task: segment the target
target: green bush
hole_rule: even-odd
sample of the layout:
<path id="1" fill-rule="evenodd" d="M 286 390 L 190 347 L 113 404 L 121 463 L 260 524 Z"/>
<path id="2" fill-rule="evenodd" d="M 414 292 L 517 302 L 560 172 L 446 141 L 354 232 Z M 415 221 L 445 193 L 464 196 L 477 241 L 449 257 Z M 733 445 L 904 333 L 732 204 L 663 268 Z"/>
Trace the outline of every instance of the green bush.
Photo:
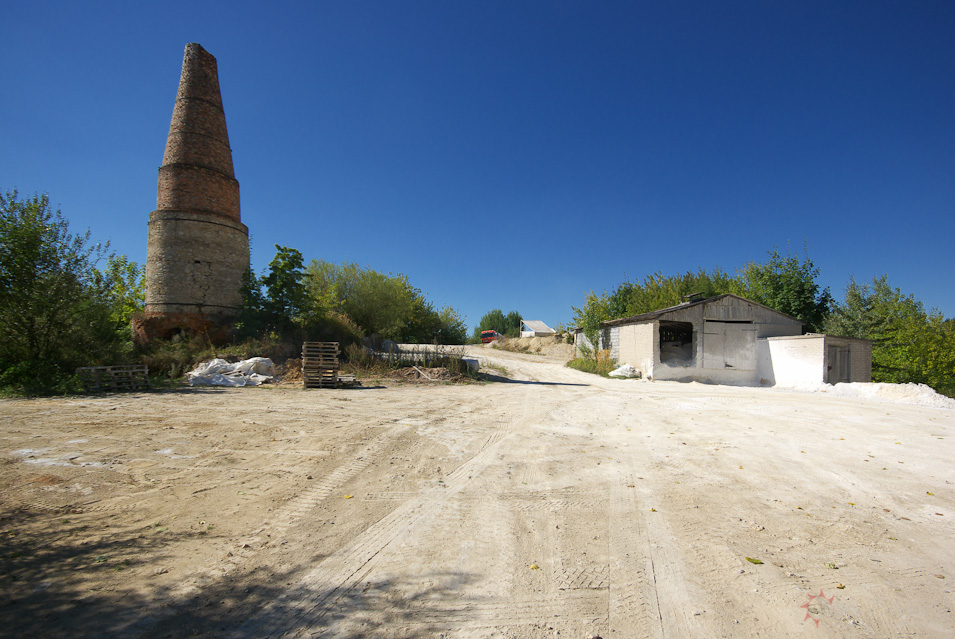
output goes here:
<path id="1" fill-rule="evenodd" d="M 615 361 L 606 356 L 602 356 L 597 359 L 589 358 L 579 358 L 569 361 L 566 366 L 580 371 L 600 375 L 604 377 L 608 377 L 610 372 L 614 370 L 618 367 Z"/>
<path id="2" fill-rule="evenodd" d="M 108 256 L 108 246 L 91 242 L 89 232 L 74 235 L 60 212 L 52 209 L 45 194 L 21 200 L 15 190 L 0 195 L 0 356 L 0 387 L 14 394 L 41 394 L 73 392 L 75 367 L 127 363 L 132 358 L 131 337 L 124 306 L 126 294 L 119 281 L 126 273 L 135 282 L 139 267 L 114 258 L 105 273 L 97 270 L 97 264 Z"/>

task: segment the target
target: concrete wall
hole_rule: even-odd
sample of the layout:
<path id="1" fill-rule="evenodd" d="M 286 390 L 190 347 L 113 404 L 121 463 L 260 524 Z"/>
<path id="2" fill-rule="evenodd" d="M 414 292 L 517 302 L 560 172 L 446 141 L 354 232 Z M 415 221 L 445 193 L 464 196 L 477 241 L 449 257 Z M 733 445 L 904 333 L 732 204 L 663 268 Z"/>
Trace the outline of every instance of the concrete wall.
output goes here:
<path id="1" fill-rule="evenodd" d="M 741 359 L 740 354 L 733 350 L 738 344 L 730 344 L 730 358 L 736 363 L 752 360 L 752 366 L 741 366 L 727 367 L 723 354 L 725 339 L 722 334 L 705 336 L 701 312 L 697 314 L 698 324 L 694 324 L 694 356 L 692 361 L 685 364 L 663 363 L 660 358 L 660 342 L 659 321 L 653 320 L 619 326 L 619 363 L 633 365 L 645 379 L 684 381 L 694 381 L 749 385 L 759 383 L 755 338 L 752 347 L 752 353 Z M 707 362 L 716 358 L 715 350 L 719 350 L 719 366 L 706 366 Z M 748 327 L 750 333 L 756 334 L 751 324 L 730 324 L 731 327 Z M 710 339 L 710 359 L 705 358 L 706 339 Z M 711 326 L 722 326 L 721 322 L 705 322 Z M 712 345 L 718 338 L 719 346 Z"/>
<path id="2" fill-rule="evenodd" d="M 732 385 L 757 385 L 760 379 L 756 367 L 751 370 L 742 370 L 730 368 L 719 369 L 715 368 L 705 368 L 697 364 L 690 366 L 674 366 L 657 362 L 654 367 L 653 380 L 693 381 Z"/>
<path id="3" fill-rule="evenodd" d="M 599 338 L 599 349 L 608 351 L 612 360 L 619 361 L 619 330 L 615 327 L 609 327 L 600 329 Z M 575 355 L 580 357 L 582 346 L 592 350 L 593 346 L 583 331 L 577 330 L 574 335 Z"/>
<path id="4" fill-rule="evenodd" d="M 760 357 L 760 375 L 766 384 L 790 387 L 822 384 L 824 380 L 825 366 L 825 341 L 823 336 L 803 336 L 781 337 L 761 339 L 759 343 Z"/>
<path id="5" fill-rule="evenodd" d="M 538 332 L 531 330 L 520 331 L 520 337 L 550 337 L 556 335 L 556 331 L 554 332 Z"/>
<path id="6" fill-rule="evenodd" d="M 618 333 L 619 337 L 619 355 L 617 361 L 621 364 L 629 364 L 635 367 L 644 378 L 652 378 L 655 361 L 654 353 L 659 349 L 654 347 L 659 341 L 658 323 L 652 321 L 644 323 L 624 325 L 619 327 Z"/>
<path id="7" fill-rule="evenodd" d="M 872 381 L 872 342 L 867 340 L 859 342 L 853 346 L 853 382 L 865 382 L 867 383 Z"/>
<path id="8" fill-rule="evenodd" d="M 585 334 L 581 330 L 577 330 L 574 334 L 575 357 L 580 357 L 582 348 L 592 349 L 593 346 Z"/>
<path id="9" fill-rule="evenodd" d="M 766 338 L 759 341 L 759 366 L 762 383 L 788 387 L 819 385 L 827 382 L 829 378 L 829 346 L 839 346 L 849 348 L 850 361 L 850 382 L 871 382 L 871 341 L 837 337 L 820 334 L 808 334 L 808 335 Z"/>
<path id="10" fill-rule="evenodd" d="M 609 327 L 601 330 L 601 349 L 609 351 L 609 357 L 615 361 L 619 361 L 619 327 Z"/>

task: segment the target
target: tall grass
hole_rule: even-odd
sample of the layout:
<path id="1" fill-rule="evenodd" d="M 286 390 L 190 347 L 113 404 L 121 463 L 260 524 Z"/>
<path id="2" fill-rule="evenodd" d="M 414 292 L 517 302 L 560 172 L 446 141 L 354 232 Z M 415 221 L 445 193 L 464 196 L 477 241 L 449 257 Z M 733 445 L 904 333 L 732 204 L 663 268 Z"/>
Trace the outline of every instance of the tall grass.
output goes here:
<path id="1" fill-rule="evenodd" d="M 617 363 L 611 358 L 608 350 L 602 350 L 597 353 L 597 357 L 585 357 L 577 358 L 567 362 L 566 366 L 580 371 L 600 375 L 604 377 L 608 377 L 610 372 L 614 370 L 618 367 Z"/>

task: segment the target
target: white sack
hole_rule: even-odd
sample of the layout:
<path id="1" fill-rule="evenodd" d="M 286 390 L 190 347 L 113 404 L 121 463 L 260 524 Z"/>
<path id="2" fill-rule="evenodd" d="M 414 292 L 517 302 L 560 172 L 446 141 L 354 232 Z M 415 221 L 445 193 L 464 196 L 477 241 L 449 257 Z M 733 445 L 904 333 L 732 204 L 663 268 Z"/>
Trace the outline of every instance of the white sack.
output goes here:
<path id="1" fill-rule="evenodd" d="M 637 372 L 634 366 L 627 364 L 625 364 L 607 374 L 612 377 L 622 377 L 631 378 L 636 376 Z"/>
<path id="2" fill-rule="evenodd" d="M 236 387 L 256 385 L 272 380 L 273 364 L 271 360 L 266 358 L 257 357 L 233 363 L 218 358 L 203 363 L 187 374 L 190 386 L 227 386 Z"/>

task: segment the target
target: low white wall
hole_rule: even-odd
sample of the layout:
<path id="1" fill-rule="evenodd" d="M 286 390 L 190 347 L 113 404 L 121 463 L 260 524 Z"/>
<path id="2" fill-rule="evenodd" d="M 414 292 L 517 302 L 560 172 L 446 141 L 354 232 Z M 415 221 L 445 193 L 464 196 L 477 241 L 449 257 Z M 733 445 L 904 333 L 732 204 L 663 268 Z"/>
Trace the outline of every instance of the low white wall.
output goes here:
<path id="1" fill-rule="evenodd" d="M 759 340 L 759 370 L 761 379 L 770 384 L 787 387 L 823 384 L 824 380 L 825 366 L 825 337 L 821 335 L 805 335 L 803 336 L 777 337 Z"/>
<path id="2" fill-rule="evenodd" d="M 757 369 L 750 370 L 718 369 L 705 368 L 698 366 L 671 366 L 661 363 L 655 363 L 653 370 L 653 380 L 694 381 L 705 383 L 732 385 L 743 385 L 750 386 L 759 384 L 760 380 Z"/>

